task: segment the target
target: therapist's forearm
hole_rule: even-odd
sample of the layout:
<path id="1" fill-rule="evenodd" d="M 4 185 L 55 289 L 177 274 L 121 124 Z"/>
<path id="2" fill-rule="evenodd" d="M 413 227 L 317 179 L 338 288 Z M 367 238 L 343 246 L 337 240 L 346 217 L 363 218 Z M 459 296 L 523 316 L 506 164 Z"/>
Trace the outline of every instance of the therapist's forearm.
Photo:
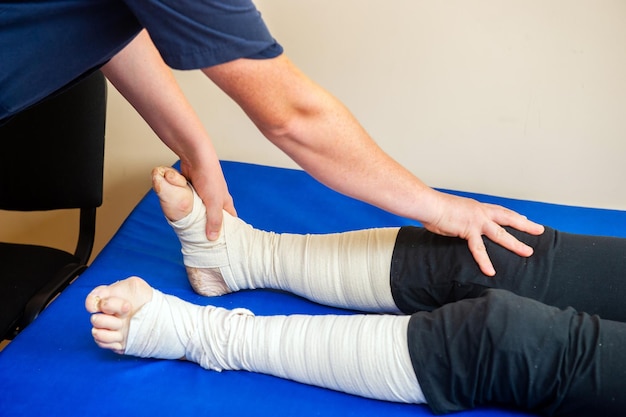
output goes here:
<path id="1" fill-rule="evenodd" d="M 237 215 L 224 178 L 216 151 L 206 130 L 178 85 L 171 71 L 163 61 L 147 33 L 143 31 L 123 50 L 114 57 L 103 69 L 105 75 L 151 127 L 160 139 L 177 154 L 181 161 L 181 171 L 193 184 L 207 208 L 207 234 L 212 240 L 217 238 L 222 224 L 222 209 Z"/>
<path id="2" fill-rule="evenodd" d="M 242 107 L 264 135 L 319 181 L 342 193 L 369 203 L 399 215 L 425 221 L 423 198 L 435 192 L 390 157 L 377 145 L 345 106 L 299 71 L 285 55 L 276 58 L 265 60 L 249 60 L 243 59 L 204 69 L 207 75 Z"/>
<path id="3" fill-rule="evenodd" d="M 329 96 L 325 100 L 325 112 L 300 116 L 287 132 L 270 135 L 273 142 L 313 176 L 323 183 L 337 191 L 402 216 L 422 220 L 427 220 L 424 212 L 425 204 L 424 200 L 433 190 L 394 160 L 377 145 L 344 106 Z"/>
<path id="4" fill-rule="evenodd" d="M 344 105 L 298 70 L 285 55 L 273 59 L 261 60 L 242 59 L 202 70 L 219 86 L 238 103 L 267 137 L 318 180 L 342 193 L 369 203 L 396 214 L 420 221 L 430 230 L 443 235 L 460 237 L 467 240 L 470 250 L 486 275 L 495 274 L 482 239 L 483 235 L 523 257 L 532 254 L 532 249 L 515 238 L 501 226 L 506 225 L 534 234 L 542 233 L 543 227 L 504 207 L 482 204 L 473 200 L 440 193 L 429 187 L 385 153 L 371 138 Z"/>
<path id="5" fill-rule="evenodd" d="M 105 75 L 150 126 L 161 140 L 182 159 L 191 161 L 198 158 L 198 152 L 215 155 L 211 141 L 199 119 L 180 89 L 171 71 L 163 61 L 146 32 L 142 31 L 128 46 L 114 57 L 103 69 Z"/>

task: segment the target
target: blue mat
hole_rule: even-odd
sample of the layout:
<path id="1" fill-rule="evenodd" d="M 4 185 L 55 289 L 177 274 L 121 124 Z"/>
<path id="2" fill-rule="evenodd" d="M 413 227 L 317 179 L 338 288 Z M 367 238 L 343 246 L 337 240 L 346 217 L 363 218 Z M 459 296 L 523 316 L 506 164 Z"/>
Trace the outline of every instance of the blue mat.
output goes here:
<path id="1" fill-rule="evenodd" d="M 229 308 L 247 307 L 259 315 L 299 313 L 317 314 L 328 313 L 350 314 L 349 312 L 321 306 L 288 294 L 267 290 L 246 291 L 215 298 L 200 297 L 192 291 L 187 281 L 177 238 L 164 220 L 154 193 L 149 192 L 136 208 L 86 272 L 74 283 L 29 327 L 0 354 L 0 416 L 200 416 L 353 416 L 432 416 L 427 406 L 403 405 L 365 399 L 267 376 L 240 371 L 210 372 L 190 363 L 179 361 L 146 360 L 120 356 L 98 348 L 92 341 L 88 314 L 83 307 L 84 298 L 93 287 L 133 275 L 141 276 L 156 288 L 198 304 L 213 304 Z M 279 232 L 324 233 L 371 227 L 416 224 L 330 191 L 300 171 L 224 161 L 223 168 L 240 216 L 257 228 Z M 463 193 L 456 193 L 509 207 L 541 223 L 572 232 L 626 237 L 626 212 L 572 207 Z M 456 414 L 460 416 L 521 416 L 529 414 L 504 409 L 483 408 Z"/>

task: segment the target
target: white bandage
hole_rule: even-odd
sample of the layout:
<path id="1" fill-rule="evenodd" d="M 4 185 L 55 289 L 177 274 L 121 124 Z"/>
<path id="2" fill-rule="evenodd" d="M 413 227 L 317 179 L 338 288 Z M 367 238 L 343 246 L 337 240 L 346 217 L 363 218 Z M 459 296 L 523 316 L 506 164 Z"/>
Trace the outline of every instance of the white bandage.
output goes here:
<path id="1" fill-rule="evenodd" d="M 228 259 L 224 234 L 224 227 L 220 232 L 218 239 L 214 241 L 207 240 L 206 231 L 206 211 L 205 207 L 197 193 L 193 189 L 193 200 L 192 211 L 182 219 L 174 222 L 166 219 L 176 233 L 181 243 L 181 251 L 183 255 L 185 265 L 190 267 L 201 268 L 215 268 L 228 266 Z"/>
<path id="2" fill-rule="evenodd" d="M 180 221 L 171 223 L 181 242 L 185 266 L 197 268 L 219 268 L 227 285 L 232 291 L 257 288 L 271 288 L 285 290 L 326 305 L 375 312 L 399 312 L 392 297 L 390 283 L 390 273 L 391 259 L 398 228 L 371 229 L 341 233 L 318 235 L 279 234 L 258 230 L 225 212 L 221 233 L 217 241 L 208 241 L 205 234 L 205 208 L 194 192 L 193 212 Z"/>
<path id="3" fill-rule="evenodd" d="M 425 399 L 413 369 L 408 349 L 407 334 L 409 316 L 347 315 L 307 316 L 303 315 L 259 317 L 244 309 L 229 310 L 211 306 L 197 306 L 155 290 L 152 300 L 144 305 L 131 319 L 125 354 L 143 357 L 170 359 L 185 358 L 211 370 L 244 370 L 262 373 L 375 399 L 409 403 L 424 403 Z"/>
<path id="4" fill-rule="evenodd" d="M 154 288 L 152 300 L 142 306 L 136 314 L 131 318 L 129 331 L 124 354 L 147 358 L 172 359 L 182 359 L 185 355 L 185 348 L 189 340 L 189 334 L 195 330 L 198 316 L 202 307 L 187 303 L 175 297 L 161 293 Z"/>
<path id="5" fill-rule="evenodd" d="M 246 313 L 218 309 L 205 312 L 203 322 L 204 332 L 198 332 L 193 335 L 187 348 L 186 357 L 208 369 L 219 370 L 231 369 L 258 372 L 365 397 L 383 400 L 408 403 L 425 403 L 424 395 L 414 372 L 408 351 L 407 334 L 408 316 L 355 315 L 341 316 L 307 316 L 303 315 L 258 317 Z"/>

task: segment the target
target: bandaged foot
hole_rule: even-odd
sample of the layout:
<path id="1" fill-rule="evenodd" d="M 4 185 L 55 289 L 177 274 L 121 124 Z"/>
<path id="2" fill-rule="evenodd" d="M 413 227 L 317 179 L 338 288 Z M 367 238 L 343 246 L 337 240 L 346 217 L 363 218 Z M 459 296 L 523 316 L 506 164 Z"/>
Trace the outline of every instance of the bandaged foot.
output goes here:
<path id="1" fill-rule="evenodd" d="M 197 306 L 170 295 L 164 294 L 148 285 L 142 278 L 131 277 L 108 286 L 98 286 L 86 298 L 85 307 L 91 314 L 92 334 L 97 345 L 121 354 L 147 358 L 170 359 L 182 359 L 188 356 L 187 348 L 197 349 L 190 343 L 194 335 L 200 331 L 204 333 L 201 338 L 208 340 L 213 336 L 220 338 L 220 331 L 228 327 L 224 323 L 233 315 L 253 315 L 248 310 L 240 309 L 231 310 L 210 306 Z M 219 358 L 221 352 L 216 348 L 217 359 L 212 357 L 213 347 L 205 344 L 207 352 L 202 352 L 202 358 L 195 358 L 198 363 L 202 360 L 204 367 L 215 370 L 225 369 L 218 364 L 225 361 Z M 215 342 L 218 348 L 223 342 Z"/>
<path id="2" fill-rule="evenodd" d="M 322 304 L 365 311 L 386 312 L 400 312 L 392 299 L 390 283 L 390 264 L 398 228 L 385 228 L 321 235 L 278 234 L 255 229 L 241 220 L 223 212 L 223 223 L 219 238 L 215 241 L 209 241 L 205 235 L 206 212 L 201 200 L 180 174 L 171 168 L 158 168 L 153 171 L 153 183 L 165 214 L 181 242 L 184 263 L 187 269 L 189 279 L 195 291 L 203 295 L 212 296 L 245 289 L 270 288 L 288 291 Z"/>
<path id="3" fill-rule="evenodd" d="M 206 224 L 206 210 L 200 199 L 181 174 L 169 167 L 157 167 L 152 170 L 152 180 L 153 188 L 159 198 L 162 210 L 166 218 L 177 234 L 181 242 L 185 266 L 190 283 L 197 293 L 207 296 L 217 296 L 232 292 L 224 281 L 219 266 L 227 266 L 226 251 L 223 232 L 216 241 L 209 241 L 206 236 L 205 228 Z"/>
<path id="4" fill-rule="evenodd" d="M 125 353 L 127 347 L 132 317 L 138 316 L 141 309 L 153 299 L 154 291 L 144 280 L 133 276 L 123 281 L 119 281 L 111 285 L 98 287 L 90 292 L 85 301 L 85 307 L 90 314 L 91 312 L 92 334 L 97 345 L 104 349 L 108 349 L 120 354 Z"/>
<path id="5" fill-rule="evenodd" d="M 424 397 L 414 372 L 408 350 L 407 329 L 410 316 L 358 315 L 336 316 L 308 316 L 302 315 L 257 317 L 245 309 L 229 310 L 211 306 L 197 306 L 153 289 L 141 278 L 133 277 L 111 285 L 96 288 L 87 297 L 85 303 L 87 310 L 92 314 L 93 336 L 98 346 L 123 354 L 144 357 L 167 359 L 187 359 L 211 370 L 244 370 L 262 373 L 375 399 L 413 403 L 424 403 Z"/>

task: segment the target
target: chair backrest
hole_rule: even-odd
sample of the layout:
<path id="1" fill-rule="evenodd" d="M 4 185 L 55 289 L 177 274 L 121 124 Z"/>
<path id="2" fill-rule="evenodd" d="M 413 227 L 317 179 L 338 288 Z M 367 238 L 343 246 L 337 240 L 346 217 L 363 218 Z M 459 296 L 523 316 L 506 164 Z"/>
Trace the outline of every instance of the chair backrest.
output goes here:
<path id="1" fill-rule="evenodd" d="M 32 322 L 51 300 L 68 286 L 73 279 L 86 269 L 94 243 L 97 207 L 101 206 L 103 195 L 103 173 L 106 106 L 106 82 L 102 73 L 96 71 L 41 102 L 27 109 L 0 125 L 0 209 L 18 211 L 37 211 L 61 209 L 80 209 L 80 219 L 77 243 L 74 253 L 42 245 L 0 242 L 0 337 L 13 337 Z"/>
<path id="2" fill-rule="evenodd" d="M 106 112 L 106 82 L 101 72 L 97 71 L 73 85 L 13 117 L 0 127 L 0 209 L 25 211 L 96 207 L 102 204 L 103 184 L 104 136 Z"/>

